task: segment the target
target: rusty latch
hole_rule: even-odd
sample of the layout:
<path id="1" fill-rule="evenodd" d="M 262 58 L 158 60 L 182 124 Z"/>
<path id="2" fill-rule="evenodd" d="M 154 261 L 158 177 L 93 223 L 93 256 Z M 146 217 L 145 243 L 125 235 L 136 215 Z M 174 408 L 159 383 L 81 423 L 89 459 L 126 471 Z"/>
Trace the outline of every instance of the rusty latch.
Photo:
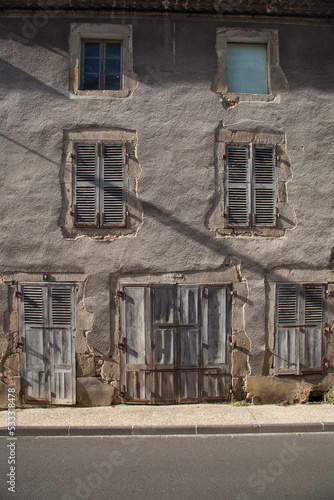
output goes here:
<path id="1" fill-rule="evenodd" d="M 118 347 L 119 349 L 124 351 L 125 347 L 125 343 L 124 342 L 120 342 L 119 344 L 118 342 Z"/>
<path id="2" fill-rule="evenodd" d="M 122 298 L 123 299 L 124 299 L 125 293 L 123 290 L 118 290 L 117 292 L 117 296 Z"/>
<path id="3" fill-rule="evenodd" d="M 235 289 L 230 291 L 230 295 L 235 297 L 236 295 L 237 297 L 237 290 Z"/>
<path id="4" fill-rule="evenodd" d="M 330 328 L 327 324 L 327 326 L 324 326 L 323 330 L 324 332 L 324 334 L 326 334 L 330 333 Z"/>
<path id="5" fill-rule="evenodd" d="M 16 348 L 19 349 L 23 349 L 24 347 L 24 342 L 22 341 L 18 341 L 16 345 Z"/>
<path id="6" fill-rule="evenodd" d="M 22 292 L 20 291 L 15 291 L 15 296 L 21 298 L 22 298 Z"/>

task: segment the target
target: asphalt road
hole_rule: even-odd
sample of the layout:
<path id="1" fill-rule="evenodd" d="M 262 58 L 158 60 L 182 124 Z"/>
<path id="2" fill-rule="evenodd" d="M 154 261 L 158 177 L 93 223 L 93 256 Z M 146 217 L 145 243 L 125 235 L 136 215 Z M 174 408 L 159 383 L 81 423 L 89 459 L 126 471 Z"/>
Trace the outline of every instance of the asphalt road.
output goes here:
<path id="1" fill-rule="evenodd" d="M 31 500 L 67 500 L 71 499 L 126 500 L 158 500 L 162 499 L 185 500 L 263 500 L 295 499 L 300 500 L 334 500 L 334 433 L 308 433 L 304 434 L 203 436 L 115 437 L 69 437 L 65 438 L 19 437 L 14 445 L 6 438 L 1 438 L 0 459 L 0 499 Z M 10 485 L 8 458 L 15 459 L 15 493 L 7 489 Z"/>

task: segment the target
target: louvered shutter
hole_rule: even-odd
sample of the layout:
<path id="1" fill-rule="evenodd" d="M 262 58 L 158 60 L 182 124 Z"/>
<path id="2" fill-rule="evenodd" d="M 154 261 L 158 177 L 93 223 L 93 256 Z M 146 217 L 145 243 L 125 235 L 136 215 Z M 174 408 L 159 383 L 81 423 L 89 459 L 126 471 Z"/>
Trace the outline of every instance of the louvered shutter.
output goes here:
<path id="1" fill-rule="evenodd" d="M 62 404 L 71 404 L 75 403 L 75 349 L 73 331 L 73 289 L 71 285 L 54 285 L 50 287 L 49 294 L 50 326 L 51 325 L 50 333 L 51 365 L 51 399 L 53 403 Z"/>
<path id="2" fill-rule="evenodd" d="M 125 178 L 124 155 L 124 144 L 104 144 L 103 147 L 102 166 L 103 174 L 103 189 L 101 194 L 102 214 L 102 222 L 103 226 L 122 226 L 125 222 Z"/>
<path id="3" fill-rule="evenodd" d="M 98 225 L 98 192 L 99 188 L 98 183 L 98 160 L 96 150 L 98 145 L 94 144 L 76 144 L 75 159 L 75 221 L 76 225 L 81 225 L 94 226 Z"/>
<path id="4" fill-rule="evenodd" d="M 302 286 L 304 309 L 304 325 L 301 329 L 301 343 L 300 347 L 301 367 L 301 371 L 322 371 L 323 345 L 323 335 L 322 331 L 323 323 L 323 301 L 324 291 L 323 286 L 314 286 L 306 285 Z"/>
<path id="5" fill-rule="evenodd" d="M 248 146 L 235 146 L 229 145 L 227 148 L 227 197 L 226 202 L 228 210 L 227 217 L 229 225 L 249 226 L 250 220 L 250 175 L 249 152 Z"/>
<path id="6" fill-rule="evenodd" d="M 253 174 L 254 196 L 254 224 L 257 226 L 274 226 L 275 224 L 276 199 L 275 178 L 275 147 L 259 146 L 254 146 L 253 157 Z"/>
<path id="7" fill-rule="evenodd" d="M 42 286 L 29 285 L 25 285 L 21 287 L 23 310 L 21 316 L 21 320 L 23 328 L 24 346 L 24 351 L 22 354 L 22 359 L 23 377 L 25 389 L 24 396 L 26 401 L 49 401 L 50 395 L 49 360 L 49 343 L 48 332 L 45 336 L 45 327 L 47 323 L 47 311 L 45 305 L 45 290 Z"/>
<path id="8" fill-rule="evenodd" d="M 297 374 L 299 371 L 299 358 L 298 319 L 299 315 L 298 306 L 298 289 L 297 285 L 291 284 L 279 284 L 277 287 L 276 314 L 275 354 L 274 361 L 275 374 Z"/>

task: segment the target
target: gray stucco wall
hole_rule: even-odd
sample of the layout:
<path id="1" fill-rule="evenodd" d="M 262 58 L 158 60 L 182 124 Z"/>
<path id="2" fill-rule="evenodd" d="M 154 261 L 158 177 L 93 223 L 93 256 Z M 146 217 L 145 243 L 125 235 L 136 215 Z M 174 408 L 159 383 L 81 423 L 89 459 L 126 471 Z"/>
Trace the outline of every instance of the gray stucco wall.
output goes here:
<path id="1" fill-rule="evenodd" d="M 275 267 L 327 267 L 333 245 L 333 147 L 331 139 L 334 126 L 333 63 L 334 32 L 332 26 L 319 23 L 308 24 L 260 23 L 261 28 L 278 29 L 280 62 L 291 89 L 274 103 L 242 103 L 228 110 L 224 109 L 218 96 L 209 89 L 217 64 L 215 46 L 217 26 L 254 27 L 260 24 L 189 18 L 98 18 L 98 22 L 124 23 L 133 25 L 134 70 L 139 77 L 139 85 L 131 97 L 124 99 L 70 99 L 68 90 L 69 78 L 68 36 L 71 22 L 93 22 L 91 18 L 62 18 L 58 16 L 36 31 L 26 44 L 8 39 L 9 33 L 22 35 L 23 18 L 3 17 L 1 21 L 0 61 L 1 75 L 1 170 L 0 199 L 1 209 L 0 232 L 1 244 L 0 271 L 83 273 L 87 276 L 85 307 L 94 317 L 93 327 L 88 337 L 88 344 L 107 355 L 110 347 L 110 308 L 114 300 L 110 295 L 110 275 L 118 274 L 214 270 L 220 266 L 228 254 L 237 255 L 241 260 L 241 271 L 249 286 L 249 299 L 245 307 L 246 332 L 251 341 L 250 367 L 252 375 L 263 375 L 265 327 L 265 274 Z M 63 149 L 63 130 L 92 126 L 125 128 L 138 131 L 137 154 L 142 170 L 138 185 L 138 194 L 143 207 L 143 224 L 136 236 L 100 243 L 84 236 L 75 240 L 65 239 L 58 224 L 61 201 L 59 175 Z M 212 205 L 215 188 L 215 132 L 220 122 L 236 129 L 279 131 L 285 134 L 294 179 L 288 185 L 288 199 L 297 216 L 297 227 L 280 238 L 250 237 L 219 237 L 205 227 L 205 219 Z M 6 285 L 1 284 L 1 318 L 7 308 Z"/>

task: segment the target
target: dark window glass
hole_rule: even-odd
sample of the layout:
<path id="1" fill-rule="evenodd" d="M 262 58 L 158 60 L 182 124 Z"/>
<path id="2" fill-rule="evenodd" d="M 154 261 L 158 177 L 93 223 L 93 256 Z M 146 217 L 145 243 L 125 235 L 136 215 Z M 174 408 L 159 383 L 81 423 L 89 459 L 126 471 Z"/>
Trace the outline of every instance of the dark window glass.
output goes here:
<path id="1" fill-rule="evenodd" d="M 83 88 L 84 90 L 88 90 L 90 89 L 95 90 L 99 89 L 99 75 L 97 74 L 85 74 L 83 77 Z"/>
<path id="2" fill-rule="evenodd" d="M 105 80 L 105 89 L 110 90 L 118 90 L 121 88 L 121 84 L 120 75 L 106 75 Z"/>
<path id="3" fill-rule="evenodd" d="M 87 73 L 98 73 L 99 71 L 99 59 L 97 58 L 85 58 L 84 67 L 84 74 Z"/>
<path id="4" fill-rule="evenodd" d="M 120 60 L 121 54 L 121 44 L 109 43 L 108 43 L 106 45 L 106 57 L 119 58 Z"/>
<path id="5" fill-rule="evenodd" d="M 111 74 L 109 73 L 116 74 L 120 75 L 120 60 L 114 59 L 106 59 L 105 64 L 105 70 L 106 74 Z"/>
<path id="6" fill-rule="evenodd" d="M 101 45 L 97 42 L 91 42 L 93 43 L 86 42 L 85 45 L 85 58 L 88 57 L 94 57 L 99 58 L 100 46 Z"/>

